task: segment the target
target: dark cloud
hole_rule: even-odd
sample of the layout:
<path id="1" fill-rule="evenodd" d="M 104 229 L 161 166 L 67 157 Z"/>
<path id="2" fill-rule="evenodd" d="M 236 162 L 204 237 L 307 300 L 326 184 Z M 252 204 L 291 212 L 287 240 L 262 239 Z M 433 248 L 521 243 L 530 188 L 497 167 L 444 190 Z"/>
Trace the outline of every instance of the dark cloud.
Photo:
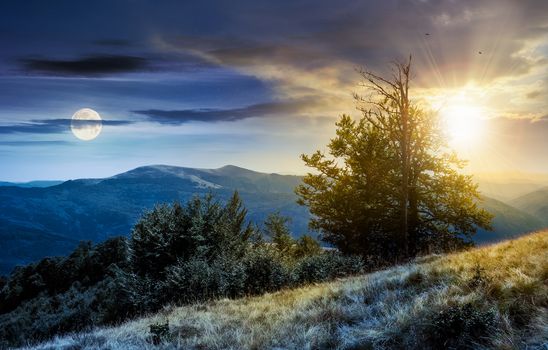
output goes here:
<path id="1" fill-rule="evenodd" d="M 140 71 L 147 67 L 147 61 L 143 58 L 134 56 L 114 55 L 98 55 L 72 60 L 61 60 L 49 59 L 29 58 L 21 59 L 20 62 L 25 70 L 28 71 L 54 75 L 66 75 L 89 76 Z"/>
<path id="2" fill-rule="evenodd" d="M 0 125 L 0 134 L 30 133 L 35 134 L 50 134 L 63 133 L 69 131 L 72 121 L 71 119 L 45 119 L 43 120 L 33 120 L 29 122 L 7 125 Z M 102 120 L 102 125 L 111 125 L 115 126 L 132 124 L 134 121 L 120 120 Z M 94 121 L 78 121 L 78 127 L 82 127 L 86 123 L 98 123 Z"/>
<path id="3" fill-rule="evenodd" d="M 418 84 L 439 87 L 459 86 L 470 80 L 486 83 L 500 77 L 526 74 L 533 68 L 546 63 L 520 54 L 530 41 L 546 32 L 548 21 L 544 14 L 548 11 L 548 2 L 539 0 L 513 1 L 508 0 L 460 1 L 444 0 L 430 1 L 412 0 L 406 1 L 388 0 L 381 2 L 343 2 L 335 8 L 328 2 L 318 1 L 311 3 L 306 1 L 260 6 L 246 5 L 252 16 L 239 16 L 228 9 L 227 17 L 234 16 L 237 24 L 226 37 L 204 35 L 172 37 L 164 36 L 165 40 L 182 50 L 197 52 L 218 64 L 245 69 L 251 67 L 251 74 L 296 85 L 303 81 L 295 74 L 295 70 L 320 74 L 328 70 L 334 71 L 332 78 L 346 86 L 355 76 L 353 71 L 343 67 L 366 67 L 375 70 L 383 69 L 391 60 L 406 57 L 411 53 L 414 57 Z M 285 73 L 296 77 L 295 81 L 289 77 L 280 77 Z M 274 68 L 261 71 L 260 66 Z"/>
<path id="4" fill-rule="evenodd" d="M 305 110 L 312 105 L 312 101 L 308 100 L 294 100 L 296 101 L 271 102 L 255 104 L 240 108 L 218 109 L 205 108 L 201 109 L 169 110 L 152 109 L 131 111 L 134 113 L 146 116 L 149 120 L 163 124 L 171 124 L 175 125 L 193 121 L 208 122 L 235 121 L 255 117 L 262 117 L 276 115 L 291 115 Z"/>

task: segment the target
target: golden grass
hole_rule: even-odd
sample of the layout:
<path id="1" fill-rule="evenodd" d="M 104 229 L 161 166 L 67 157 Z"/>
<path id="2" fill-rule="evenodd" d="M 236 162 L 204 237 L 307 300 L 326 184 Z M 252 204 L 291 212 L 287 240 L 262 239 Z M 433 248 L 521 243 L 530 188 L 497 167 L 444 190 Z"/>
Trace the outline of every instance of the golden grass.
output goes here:
<path id="1" fill-rule="evenodd" d="M 486 333 L 463 340 L 463 346 L 478 348 L 517 349 L 547 348 L 548 344 L 548 230 L 531 234 L 515 240 L 454 254 L 419 258 L 415 262 L 370 274 L 254 297 L 232 300 L 227 299 L 180 307 L 168 307 L 159 313 L 113 327 L 58 338 L 33 348 L 36 349 L 289 349 L 350 349 L 435 348 L 430 331 L 443 332 L 450 330 L 437 327 L 434 321 L 463 305 L 469 305 L 493 322 Z M 149 342 L 149 325 L 167 321 L 170 325 L 170 337 L 157 347 Z"/>

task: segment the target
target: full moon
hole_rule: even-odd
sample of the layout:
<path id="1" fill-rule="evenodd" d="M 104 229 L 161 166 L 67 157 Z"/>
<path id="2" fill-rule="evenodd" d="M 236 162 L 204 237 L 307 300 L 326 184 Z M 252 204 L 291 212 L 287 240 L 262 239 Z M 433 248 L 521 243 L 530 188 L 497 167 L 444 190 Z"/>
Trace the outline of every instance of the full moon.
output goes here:
<path id="1" fill-rule="evenodd" d="M 102 129 L 102 120 L 99 114 L 95 111 L 86 107 L 75 112 L 72 117 L 71 124 L 71 129 L 73 133 L 77 138 L 85 141 L 89 141 L 95 139 L 100 133 Z"/>

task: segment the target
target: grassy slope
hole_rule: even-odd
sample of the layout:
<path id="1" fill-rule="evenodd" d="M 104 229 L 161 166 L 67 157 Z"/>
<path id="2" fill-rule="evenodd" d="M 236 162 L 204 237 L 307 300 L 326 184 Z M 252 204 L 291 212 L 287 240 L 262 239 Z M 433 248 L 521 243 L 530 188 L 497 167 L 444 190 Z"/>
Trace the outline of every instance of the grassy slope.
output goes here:
<path id="1" fill-rule="evenodd" d="M 424 257 L 414 263 L 362 276 L 255 297 L 236 300 L 220 300 L 212 303 L 172 308 L 168 308 L 159 314 L 129 322 L 113 328 L 105 328 L 57 339 L 38 347 L 39 349 L 72 348 L 138 349 L 142 348 L 237 349 L 272 349 L 277 348 L 306 349 L 337 348 L 348 349 L 407 348 L 426 348 L 433 341 L 432 335 L 441 332 L 443 337 L 450 335 L 456 324 L 439 322 L 451 307 L 470 304 L 476 313 L 460 315 L 467 320 L 490 315 L 492 326 L 487 333 L 476 335 L 473 346 L 504 349 L 540 347 L 548 342 L 548 230 L 528 235 L 518 239 L 453 255 Z M 171 338 L 158 347 L 147 343 L 150 323 L 163 323 L 167 320 L 170 324 Z M 477 331 L 477 324 L 469 332 Z"/>

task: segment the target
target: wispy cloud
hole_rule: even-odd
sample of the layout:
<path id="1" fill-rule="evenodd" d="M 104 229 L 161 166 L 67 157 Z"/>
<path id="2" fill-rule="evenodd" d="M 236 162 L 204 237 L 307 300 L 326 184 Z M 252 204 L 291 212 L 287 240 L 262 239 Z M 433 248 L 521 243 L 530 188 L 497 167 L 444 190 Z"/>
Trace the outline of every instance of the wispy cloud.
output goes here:
<path id="1" fill-rule="evenodd" d="M 277 115 L 293 115 L 306 110 L 314 104 L 309 100 L 291 100 L 289 101 L 283 101 L 255 104 L 239 108 L 219 109 L 204 108 L 200 109 L 166 110 L 155 109 L 141 110 L 131 111 L 134 113 L 146 116 L 151 121 L 163 124 L 181 124 L 193 121 L 206 122 L 236 121 L 249 118 L 258 117 L 263 117 Z"/>
<path id="2" fill-rule="evenodd" d="M 44 119 L 42 120 L 33 120 L 29 122 L 7 125 L 0 125 L 0 134 L 30 133 L 33 134 L 52 134 L 68 132 L 70 129 L 72 119 Z M 102 120 L 102 124 L 115 126 L 132 124 L 135 121 L 123 120 Z"/>
<path id="3" fill-rule="evenodd" d="M 72 142 L 60 140 L 36 140 L 34 141 L 0 141 L 0 146 L 37 146 L 44 145 L 48 146 L 55 145 L 68 145 L 72 144 Z"/>

